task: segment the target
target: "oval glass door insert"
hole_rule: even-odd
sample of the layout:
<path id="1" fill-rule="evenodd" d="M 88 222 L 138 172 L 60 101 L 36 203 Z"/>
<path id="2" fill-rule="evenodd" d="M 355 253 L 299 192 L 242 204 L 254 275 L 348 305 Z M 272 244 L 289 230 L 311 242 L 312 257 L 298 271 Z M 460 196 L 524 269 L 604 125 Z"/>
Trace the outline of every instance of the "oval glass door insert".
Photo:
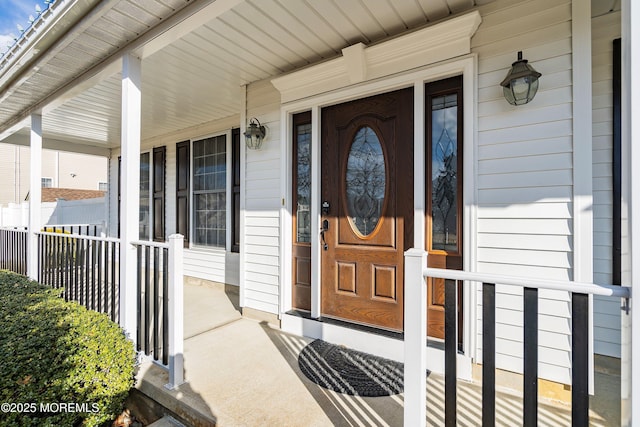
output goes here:
<path id="1" fill-rule="evenodd" d="M 347 210 L 351 223 L 360 235 L 367 236 L 374 231 L 382 215 L 386 186 L 386 171 L 383 150 L 377 135 L 372 128 L 365 126 L 358 130 L 352 142 L 347 162 L 346 175 L 346 190 Z"/>

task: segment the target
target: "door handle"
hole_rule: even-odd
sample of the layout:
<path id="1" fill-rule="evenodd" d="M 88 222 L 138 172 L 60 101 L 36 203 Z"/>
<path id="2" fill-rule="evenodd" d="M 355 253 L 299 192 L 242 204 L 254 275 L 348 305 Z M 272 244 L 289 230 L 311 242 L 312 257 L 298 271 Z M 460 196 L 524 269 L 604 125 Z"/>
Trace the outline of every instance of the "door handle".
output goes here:
<path id="1" fill-rule="evenodd" d="M 328 244 L 326 243 L 325 234 L 329 229 L 329 222 L 326 218 L 322 223 L 321 236 L 323 248 L 323 250 L 327 251 L 328 249 Z"/>

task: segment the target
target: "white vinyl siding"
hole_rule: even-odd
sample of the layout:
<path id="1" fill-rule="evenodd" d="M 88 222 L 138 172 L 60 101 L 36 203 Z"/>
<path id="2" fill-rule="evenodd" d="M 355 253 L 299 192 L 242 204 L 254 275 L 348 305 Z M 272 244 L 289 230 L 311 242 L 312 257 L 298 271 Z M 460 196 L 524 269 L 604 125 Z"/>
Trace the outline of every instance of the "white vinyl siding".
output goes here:
<path id="1" fill-rule="evenodd" d="M 219 133 L 239 125 L 239 120 L 237 115 L 222 120 L 204 124 L 194 128 L 184 130 L 177 134 L 168 135 L 142 142 L 142 151 L 150 150 L 155 146 L 166 145 L 166 166 L 165 231 L 167 236 L 176 233 L 176 143 L 203 135 Z M 216 249 L 202 249 L 184 249 L 184 275 L 216 282 L 239 286 L 239 257 L 237 253 L 226 252 Z M 111 236 L 117 236 L 117 224 L 118 218 L 117 205 L 118 160 L 119 151 L 114 149 L 109 166 L 109 178 L 111 183 L 109 197 L 109 224 Z"/>
<path id="2" fill-rule="evenodd" d="M 592 23 L 593 126 L 593 152 L 594 252 L 593 257 L 594 283 L 612 284 L 612 196 L 612 148 L 613 144 L 612 129 L 612 64 L 613 40 L 620 37 L 620 11 L 593 18 Z M 617 299 L 594 297 L 594 353 L 620 358 L 620 303 Z"/>
<path id="3" fill-rule="evenodd" d="M 544 0 L 528 1 L 498 0 L 479 8 L 484 20 L 472 40 L 472 51 L 478 55 L 478 79 L 477 202 L 477 242 L 476 255 L 478 271 L 563 280 L 572 279 L 572 214 L 573 180 L 572 176 L 571 1 Z M 540 291 L 539 296 L 539 373 L 542 378 L 570 384 L 570 307 L 568 294 L 562 292 Z M 496 286 L 496 363 L 498 368 L 522 373 L 523 340 L 522 336 L 522 290 L 504 286 Z M 542 74 L 539 92 L 529 105 L 513 107 L 506 102 L 499 85 L 520 50 L 532 66 Z M 478 357 L 481 349 L 481 322 L 477 328 Z M 483 316 L 478 306 L 478 320 Z"/>
<path id="4" fill-rule="evenodd" d="M 245 198 L 245 227 L 241 232 L 244 238 L 245 306 L 275 314 L 279 312 L 279 289 L 280 279 L 279 275 L 280 215 L 281 200 L 280 187 L 280 94 L 268 80 L 250 84 L 247 90 L 247 117 L 257 117 L 267 129 L 267 135 L 260 150 L 246 150 Z"/>

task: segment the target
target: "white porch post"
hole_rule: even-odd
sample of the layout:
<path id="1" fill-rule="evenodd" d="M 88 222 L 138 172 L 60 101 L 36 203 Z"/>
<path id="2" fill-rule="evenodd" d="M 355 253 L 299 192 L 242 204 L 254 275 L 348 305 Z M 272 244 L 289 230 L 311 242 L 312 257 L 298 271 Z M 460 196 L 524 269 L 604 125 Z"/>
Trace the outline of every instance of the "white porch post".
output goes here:
<path id="1" fill-rule="evenodd" d="M 176 388 L 184 382 L 184 311 L 183 278 L 183 255 L 184 239 L 182 235 L 178 234 L 169 236 L 169 261 L 168 265 L 169 269 L 169 284 L 168 282 L 169 293 L 168 297 L 169 301 L 169 329 L 168 333 L 169 343 L 169 383 L 164 386 L 172 390 Z"/>
<path id="2" fill-rule="evenodd" d="M 29 215 L 28 230 L 29 234 L 28 245 L 28 256 L 27 265 L 29 279 L 38 280 L 38 245 L 36 233 L 40 230 L 41 224 L 41 196 L 42 192 L 41 188 L 42 162 L 42 114 L 32 114 L 31 119 L 30 144 L 30 179 L 29 202 Z"/>
<path id="3" fill-rule="evenodd" d="M 427 254 L 423 249 L 412 248 L 405 252 L 404 331 L 404 426 L 411 427 L 422 427 L 426 425 L 426 390 L 427 314 L 426 306 L 427 288 L 423 274 L 424 267 L 426 267 Z"/>
<path id="4" fill-rule="evenodd" d="M 640 197 L 638 193 L 640 189 L 640 83 L 637 76 L 640 75 L 640 16 L 640 4 L 634 0 L 623 0 L 622 5 L 622 121 L 622 274 L 622 285 L 630 287 L 633 297 L 637 298 L 640 291 L 640 209 Z M 623 426 L 640 426 L 640 336 L 640 315 L 633 315 L 633 298 L 631 298 L 626 311 L 622 310 L 621 364 L 622 408 L 621 421 Z"/>
<path id="5" fill-rule="evenodd" d="M 573 280 L 588 283 L 593 282 L 593 228 L 592 125 L 592 115 L 591 30 L 591 0 L 572 0 L 572 53 L 573 107 L 573 270 Z M 589 393 L 594 394 L 593 325 L 593 296 L 589 295 L 589 355 L 588 359 L 589 369 Z"/>
<path id="6" fill-rule="evenodd" d="M 120 217 L 121 242 L 120 255 L 120 323 L 131 340 L 136 341 L 137 301 L 136 289 L 137 271 L 137 256 L 136 249 L 131 243 L 139 239 L 139 184 L 141 124 L 141 59 L 130 53 L 123 56 L 122 73 L 122 128 L 121 147 L 122 151 L 121 184 L 122 197 Z"/>

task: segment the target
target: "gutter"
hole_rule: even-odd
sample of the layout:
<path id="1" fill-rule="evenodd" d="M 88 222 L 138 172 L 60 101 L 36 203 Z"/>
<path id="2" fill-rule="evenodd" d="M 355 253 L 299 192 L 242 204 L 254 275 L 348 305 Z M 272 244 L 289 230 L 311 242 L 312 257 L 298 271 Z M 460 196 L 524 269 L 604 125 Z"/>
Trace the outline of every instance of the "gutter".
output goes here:
<path id="1" fill-rule="evenodd" d="M 0 102 L 10 96 L 12 92 L 11 87 L 15 87 L 16 82 L 24 81 L 40 70 L 41 65 L 31 66 L 42 58 L 54 44 L 64 37 L 84 16 L 100 2 L 99 0 L 57 0 L 48 7 L 25 31 L 8 51 L 3 54 L 0 61 Z"/>

